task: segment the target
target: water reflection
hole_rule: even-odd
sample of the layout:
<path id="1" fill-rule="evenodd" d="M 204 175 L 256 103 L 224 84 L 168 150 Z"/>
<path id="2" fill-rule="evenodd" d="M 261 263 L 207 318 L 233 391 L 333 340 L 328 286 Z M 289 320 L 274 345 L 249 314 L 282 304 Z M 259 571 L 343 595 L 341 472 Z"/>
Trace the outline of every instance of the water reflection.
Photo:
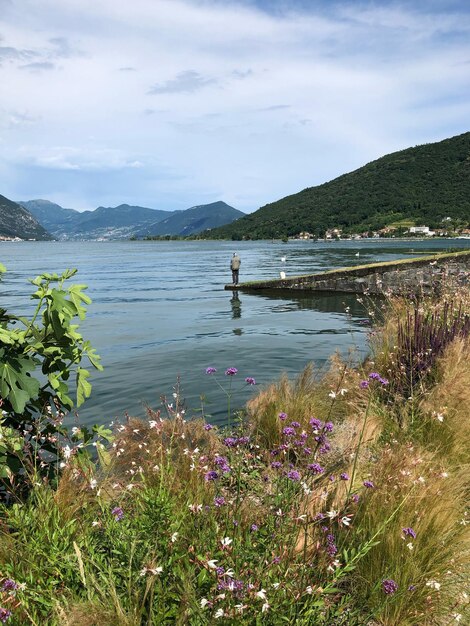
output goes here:
<path id="1" fill-rule="evenodd" d="M 233 319 L 237 319 L 241 318 L 241 302 L 239 298 L 239 292 L 236 290 L 232 292 L 232 296 L 230 300 L 232 312 L 232 317 Z"/>
<path id="2" fill-rule="evenodd" d="M 273 303 L 270 307 L 270 312 L 284 312 L 288 310 L 310 310 L 325 313 L 344 313 L 356 318 L 362 318 L 367 317 L 367 309 L 363 300 L 358 300 L 356 294 L 343 293 L 299 291 L 295 292 L 291 290 L 264 290 L 259 292 L 253 291 L 249 293 L 249 297 L 253 296 L 265 299 Z"/>

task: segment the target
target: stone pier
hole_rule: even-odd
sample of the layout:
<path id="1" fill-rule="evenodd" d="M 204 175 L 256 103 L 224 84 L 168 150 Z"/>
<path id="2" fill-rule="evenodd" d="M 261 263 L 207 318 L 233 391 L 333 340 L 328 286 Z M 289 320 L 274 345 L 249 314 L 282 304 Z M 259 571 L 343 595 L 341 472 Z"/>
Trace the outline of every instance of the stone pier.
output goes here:
<path id="1" fill-rule="evenodd" d="M 451 253 L 441 253 L 423 257 L 337 269 L 319 273 L 288 277 L 282 279 L 264 280 L 242 283 L 235 287 L 231 284 L 224 286 L 226 290 L 254 291 L 265 290 L 292 290 L 378 294 L 389 293 L 429 293 L 439 291 L 446 279 L 453 279 L 456 284 L 468 284 L 470 276 L 470 250 Z"/>

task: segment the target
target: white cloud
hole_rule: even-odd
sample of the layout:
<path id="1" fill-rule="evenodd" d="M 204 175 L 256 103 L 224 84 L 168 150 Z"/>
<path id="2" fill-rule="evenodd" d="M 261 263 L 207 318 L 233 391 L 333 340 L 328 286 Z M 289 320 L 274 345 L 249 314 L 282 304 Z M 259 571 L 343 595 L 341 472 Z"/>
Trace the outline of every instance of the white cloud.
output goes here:
<path id="1" fill-rule="evenodd" d="M 2 97 L 1 141 L 6 164 L 18 173 L 0 193 L 25 198 L 39 193 L 31 167 L 75 175 L 75 188 L 89 189 L 89 205 L 97 205 L 120 193 L 140 204 L 166 208 L 180 208 L 219 198 L 248 211 L 279 197 L 322 182 L 391 151 L 468 130 L 470 87 L 467 62 L 470 58 L 469 14 L 418 11 L 414 4 L 325 3 L 322 10 L 293 10 L 268 14 L 250 4 L 181 0 L 66 0 L 13 0 L 4 6 L 0 55 L 0 81 L 10 87 Z M 87 184 L 87 173 L 126 170 L 129 176 L 109 179 L 112 189 Z M 55 192 L 50 175 L 40 196 Z M 72 193 L 66 200 L 73 207 Z"/>

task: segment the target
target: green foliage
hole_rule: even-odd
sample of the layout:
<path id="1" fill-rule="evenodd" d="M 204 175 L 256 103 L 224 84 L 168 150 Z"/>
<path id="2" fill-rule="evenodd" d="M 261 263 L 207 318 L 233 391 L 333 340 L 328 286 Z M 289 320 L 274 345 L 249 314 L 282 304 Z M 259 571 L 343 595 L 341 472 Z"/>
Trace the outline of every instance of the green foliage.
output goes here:
<path id="1" fill-rule="evenodd" d="M 4 310 L 0 311 L 0 400 L 3 413 L 3 427 L 15 431 L 26 438 L 26 449 L 42 462 L 53 461 L 57 452 L 57 434 L 61 432 L 61 423 L 65 412 L 81 405 L 91 394 L 90 372 L 80 365 L 86 359 L 96 370 L 102 370 L 99 357 L 89 342 L 84 340 L 74 319 L 84 320 L 90 299 L 84 292 L 86 285 L 74 284 L 65 287 L 65 282 L 76 274 L 75 269 L 65 271 L 62 275 L 45 273 L 30 281 L 37 288 L 31 296 L 37 303 L 32 319 L 16 316 Z M 1 457 L 6 463 L 3 467 L 17 474 L 23 451 L 9 447 Z M 5 273 L 5 267 L 0 265 L 0 272 Z M 75 387 L 76 399 L 71 398 Z"/>
<path id="2" fill-rule="evenodd" d="M 237 237 L 250 239 L 279 238 L 285 234 L 294 235 L 305 230 L 320 238 L 328 228 L 340 227 L 346 233 L 376 230 L 400 220 L 437 227 L 448 227 L 448 222 L 441 222 L 450 216 L 452 224 L 468 225 L 470 212 L 470 132 L 436 143 L 423 145 L 387 155 L 358 169 L 319 186 L 309 188 L 262 207 L 257 211 L 227 226 L 204 233 L 207 238 L 226 239 Z"/>

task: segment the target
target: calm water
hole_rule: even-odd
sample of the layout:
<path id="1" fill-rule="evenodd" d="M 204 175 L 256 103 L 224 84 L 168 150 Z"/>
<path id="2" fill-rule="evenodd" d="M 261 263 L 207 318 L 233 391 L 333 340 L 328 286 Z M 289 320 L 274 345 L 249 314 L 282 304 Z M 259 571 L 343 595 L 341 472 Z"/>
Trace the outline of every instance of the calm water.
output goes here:
<path id="1" fill-rule="evenodd" d="M 143 416 L 145 403 L 158 409 L 161 395 L 171 396 L 178 375 L 189 413 L 197 411 L 203 393 L 214 422 L 223 422 L 226 403 L 223 394 L 205 373 L 205 367 L 214 366 L 219 370 L 221 383 L 225 384 L 224 370 L 232 365 L 240 370 L 233 382 L 233 404 L 241 406 L 254 390 L 243 385 L 244 377 L 253 376 L 261 384 L 275 380 L 283 371 L 295 376 L 311 360 L 322 366 L 335 350 L 345 351 L 356 345 L 359 355 L 366 353 L 366 328 L 361 322 L 366 315 L 354 297 L 345 294 L 315 295 L 249 295 L 240 292 L 238 298 L 222 289 L 231 278 L 228 267 L 232 252 L 237 250 L 242 260 L 240 281 L 277 277 L 282 269 L 288 276 L 371 262 L 392 260 L 430 251 L 470 248 L 470 241 L 461 240 L 415 241 L 369 241 L 315 243 L 307 242 L 272 243 L 268 242 L 80 242 L 44 242 L 0 243 L 0 259 L 9 269 L 0 287 L 0 306 L 22 314 L 30 313 L 34 305 L 29 298 L 31 287 L 26 279 L 46 271 L 59 273 L 69 266 L 79 268 L 74 282 L 86 283 L 93 302 L 82 330 L 101 356 L 106 371 L 92 375 L 93 395 L 80 410 L 80 423 L 108 422 L 125 413 Z"/>

